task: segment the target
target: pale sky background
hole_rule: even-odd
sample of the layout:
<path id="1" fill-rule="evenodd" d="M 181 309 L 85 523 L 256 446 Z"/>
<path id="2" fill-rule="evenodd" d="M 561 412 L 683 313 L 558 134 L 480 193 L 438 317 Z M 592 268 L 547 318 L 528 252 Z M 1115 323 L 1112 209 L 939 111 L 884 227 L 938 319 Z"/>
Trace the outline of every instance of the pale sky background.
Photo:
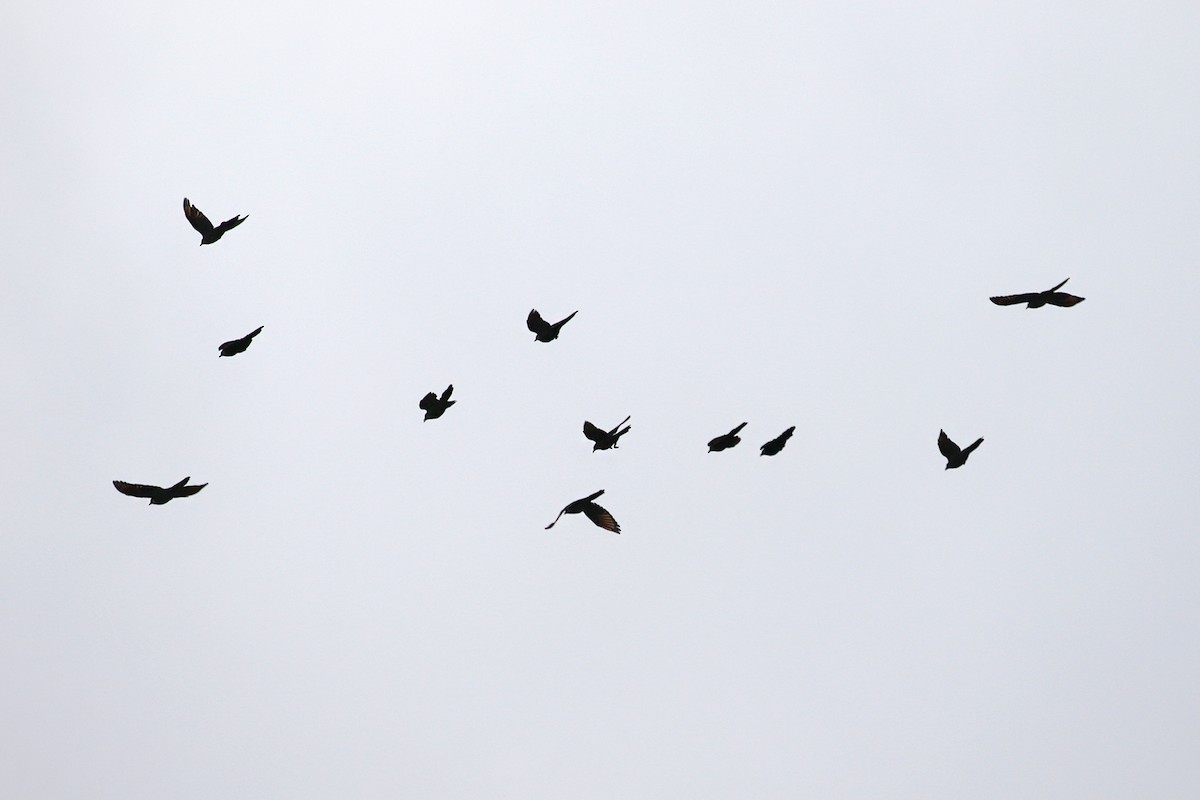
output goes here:
<path id="1" fill-rule="evenodd" d="M 1196 513 L 1200 172 L 1200 6 L 1192 2 L 349 3 L 12 3 L 0 16 L 3 411 L 0 584 L 0 796 L 16 798 L 620 798 L 1192 799 L 1200 795 L 1200 514 Z M 1086 302 L 1072 309 L 996 308 L 987 296 L 1045 289 L 1066 277 Z M 112 479 L 168 485 L 187 475 L 209 488 L 160 508 L 116 493 Z M 542 530 L 564 504 L 598 489 L 625 533 L 609 535 L 577 515 Z M 186 195 L 215 222 L 246 213 L 246 224 L 203 249 L 180 209 Z M 582 420 L 609 427 L 629 413 L 633 428 L 616 452 L 592 453 Z M 553 320 L 580 309 L 556 343 L 536 344 L 523 323 L 531 306 Z M 939 427 L 961 444 L 986 437 L 965 468 L 947 472 L 935 445 Z M 457 406 L 424 424 L 418 399 L 453 382 Z M 709 456 L 705 442 L 745 420 L 742 446 Z M 218 360 L 217 345 L 265 325 L 246 354 Z M 759 458 L 758 446 L 794 423 L 797 434 L 776 459 Z"/>

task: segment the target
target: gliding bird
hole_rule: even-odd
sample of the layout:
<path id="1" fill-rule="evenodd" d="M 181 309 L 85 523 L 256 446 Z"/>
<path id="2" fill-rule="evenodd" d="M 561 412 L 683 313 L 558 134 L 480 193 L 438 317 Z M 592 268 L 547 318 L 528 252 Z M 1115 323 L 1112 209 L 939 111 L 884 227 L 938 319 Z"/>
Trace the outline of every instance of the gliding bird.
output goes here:
<path id="1" fill-rule="evenodd" d="M 605 490 L 600 490 L 587 497 L 574 501 L 563 508 L 553 522 L 546 526 L 547 531 L 556 524 L 563 514 L 572 514 L 583 513 L 596 525 L 606 530 L 619 534 L 620 526 L 607 510 L 592 501 L 604 494 Z"/>

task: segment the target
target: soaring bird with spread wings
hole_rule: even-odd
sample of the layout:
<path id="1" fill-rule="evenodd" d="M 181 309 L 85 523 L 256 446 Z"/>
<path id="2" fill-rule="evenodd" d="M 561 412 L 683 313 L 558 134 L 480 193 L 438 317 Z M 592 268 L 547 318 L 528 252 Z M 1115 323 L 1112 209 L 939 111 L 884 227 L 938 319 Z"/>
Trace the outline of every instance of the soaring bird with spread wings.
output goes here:
<path id="1" fill-rule="evenodd" d="M 777 437 L 760 446 L 760 455 L 765 456 L 773 456 L 779 453 L 784 447 L 789 439 L 793 434 L 795 430 L 795 426 L 791 426 Z"/>
<path id="2" fill-rule="evenodd" d="M 939 451 L 948 460 L 945 469 L 953 469 L 963 466 L 972 452 L 983 443 L 984 439 L 980 438 L 966 448 L 961 448 L 948 437 L 943 430 L 939 433 L 938 444 Z"/>
<path id="3" fill-rule="evenodd" d="M 1085 298 L 1058 291 L 1070 278 L 1049 289 L 1041 292 L 1028 293 L 1005 296 L 994 296 L 989 299 L 995 304 L 1004 306 L 1022 303 L 1026 303 L 1028 308 L 1038 308 L 1048 304 L 1063 307 L 1070 307 L 1082 302 Z"/>
<path id="4" fill-rule="evenodd" d="M 631 430 L 631 426 L 620 427 L 631 419 L 628 415 L 622 422 L 609 431 L 604 431 L 585 419 L 583 427 L 583 432 L 588 439 L 594 442 L 593 451 L 613 449 L 618 447 L 618 439 Z"/>
<path id="5" fill-rule="evenodd" d="M 137 484 L 114 480 L 113 485 L 118 491 L 126 495 L 143 498 L 149 498 L 151 505 L 162 505 L 175 498 L 186 497 L 196 494 L 208 484 L 202 484 L 187 486 L 190 476 L 183 479 L 173 486 L 165 487 Z"/>
<path id="6" fill-rule="evenodd" d="M 547 530 L 551 529 L 564 514 L 573 514 L 582 513 L 596 525 L 605 530 L 619 534 L 620 526 L 608 511 L 595 503 L 594 500 L 604 494 L 605 490 L 600 490 L 587 497 L 574 501 L 563 508 L 553 522 L 546 526 Z"/>
<path id="7" fill-rule="evenodd" d="M 219 346 L 219 357 L 231 357 L 245 351 L 250 345 L 252 340 L 256 336 L 264 329 L 261 326 L 245 336 L 241 338 L 225 342 Z"/>
<path id="8" fill-rule="evenodd" d="M 185 216 L 194 229 L 202 235 L 201 245 L 215 243 L 228 231 L 238 226 L 249 217 L 243 216 L 236 216 L 223 222 L 215 228 L 208 218 L 185 197 L 183 201 Z"/>
<path id="9" fill-rule="evenodd" d="M 527 318 L 527 326 L 530 331 L 535 333 L 535 341 L 550 342 L 557 338 L 562 327 L 578 313 L 578 310 L 558 322 L 552 324 L 545 321 L 536 309 L 532 309 Z"/>
<path id="10" fill-rule="evenodd" d="M 709 452 L 719 452 L 735 446 L 742 440 L 737 434 L 745 427 L 747 423 L 743 422 L 727 433 L 710 440 L 708 444 Z"/>

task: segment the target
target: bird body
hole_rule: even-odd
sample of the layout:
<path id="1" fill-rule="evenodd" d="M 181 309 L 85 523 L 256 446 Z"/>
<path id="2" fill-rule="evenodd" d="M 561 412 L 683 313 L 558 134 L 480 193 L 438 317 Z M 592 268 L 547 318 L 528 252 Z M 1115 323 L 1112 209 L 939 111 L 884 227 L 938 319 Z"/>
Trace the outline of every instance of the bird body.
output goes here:
<path id="1" fill-rule="evenodd" d="M 191 496 L 197 493 L 208 484 L 202 484 L 187 486 L 190 476 L 183 479 L 173 486 L 165 487 L 129 483 L 117 480 L 113 480 L 114 487 L 123 494 L 136 497 L 149 498 L 151 505 L 162 505 L 175 498 Z"/>
<path id="2" fill-rule="evenodd" d="M 451 383 L 442 394 L 440 398 L 432 392 L 427 393 L 419 403 L 419 407 L 426 411 L 424 421 L 438 418 L 444 414 L 447 409 L 457 401 L 449 399 L 453 391 L 453 386 Z"/>
<path id="3" fill-rule="evenodd" d="M 256 336 L 263 330 L 263 325 L 240 339 L 232 340 L 224 343 L 219 346 L 219 357 L 231 357 L 245 351 L 250 345 L 252 340 Z"/>
<path id="4" fill-rule="evenodd" d="M 228 231 L 244 222 L 249 217 L 243 216 L 236 216 L 223 222 L 219 225 L 214 227 L 207 217 L 185 197 L 183 201 L 185 216 L 194 229 L 202 235 L 201 245 L 215 243 Z"/>
<path id="5" fill-rule="evenodd" d="M 574 501 L 563 508 L 553 522 L 546 526 L 547 530 L 551 529 L 564 514 L 575 514 L 582 513 L 597 526 L 614 533 L 620 534 L 620 526 L 608 511 L 595 503 L 594 500 L 604 494 L 605 490 L 600 490 L 587 497 Z"/>
<path id="6" fill-rule="evenodd" d="M 980 438 L 966 448 L 961 448 L 956 444 L 941 429 L 938 440 L 938 447 L 940 452 L 948 460 L 945 469 L 953 469 L 963 466 L 972 452 L 983 443 L 984 439 Z"/>
<path id="7" fill-rule="evenodd" d="M 718 452 L 736 446 L 741 440 L 737 434 L 748 424 L 744 421 L 728 433 L 717 437 L 708 442 L 709 452 Z"/>
<path id="8" fill-rule="evenodd" d="M 795 430 L 795 426 L 791 426 L 777 437 L 760 446 L 760 455 L 765 456 L 773 456 L 779 453 L 784 447 L 789 439 L 793 434 Z"/>
<path id="9" fill-rule="evenodd" d="M 604 431 L 588 421 L 584 422 L 583 431 L 586 437 L 594 442 L 593 451 L 613 449 L 618 448 L 618 441 L 620 437 L 631 430 L 631 426 L 620 427 L 631 419 L 628 415 L 622 422 L 609 431 Z"/>
<path id="10" fill-rule="evenodd" d="M 527 318 L 527 326 L 530 331 L 535 333 L 535 341 L 550 342 L 557 338 L 562 327 L 578 313 L 578 310 L 558 322 L 552 324 L 545 321 L 536 309 L 532 309 Z"/>
<path id="11" fill-rule="evenodd" d="M 991 302 L 998 305 L 1009 305 L 1018 304 L 1023 302 L 1027 304 L 1027 308 L 1038 308 L 1048 304 L 1063 307 L 1070 307 L 1082 302 L 1085 298 L 1058 291 L 1070 278 L 1046 291 L 1005 296 L 995 296 L 990 298 Z"/>

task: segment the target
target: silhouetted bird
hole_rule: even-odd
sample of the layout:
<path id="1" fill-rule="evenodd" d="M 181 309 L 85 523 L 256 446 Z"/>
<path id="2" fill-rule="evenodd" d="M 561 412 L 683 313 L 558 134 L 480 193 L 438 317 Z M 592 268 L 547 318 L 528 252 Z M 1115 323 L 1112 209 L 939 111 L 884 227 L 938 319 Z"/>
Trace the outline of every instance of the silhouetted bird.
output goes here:
<path id="1" fill-rule="evenodd" d="M 185 486 L 190 479 L 190 475 L 171 487 L 162 487 L 129 483 L 117 480 L 113 480 L 114 487 L 123 494 L 136 497 L 149 498 L 151 505 L 164 504 L 175 498 L 186 497 L 196 494 L 208 484 Z"/>
<path id="2" fill-rule="evenodd" d="M 214 243 L 221 238 L 223 234 L 244 222 L 249 217 L 243 216 L 237 216 L 223 222 L 218 226 L 214 227 L 207 217 L 197 208 L 191 205 L 186 196 L 183 201 L 183 206 L 186 217 L 190 223 L 202 236 L 201 245 Z"/>
<path id="3" fill-rule="evenodd" d="M 456 402 L 449 399 L 453 391 L 453 386 L 451 383 L 442 394 L 440 399 L 432 392 L 427 393 L 419 403 L 419 407 L 426 411 L 424 421 L 438 418 L 443 415 L 448 408 Z"/>
<path id="4" fill-rule="evenodd" d="M 948 460 L 945 469 L 959 468 L 965 464 L 971 452 L 975 450 L 985 440 L 981 437 L 965 449 L 961 448 L 951 440 L 942 429 L 939 434 L 938 443 L 939 452 Z"/>
<path id="5" fill-rule="evenodd" d="M 574 317 L 579 311 L 574 312 L 567 317 L 554 324 L 547 323 L 534 308 L 529 314 L 527 320 L 527 328 L 536 334 L 535 341 L 549 342 L 557 338 L 562 327 Z"/>
<path id="6" fill-rule="evenodd" d="M 717 437 L 708 442 L 709 452 L 718 452 L 735 446 L 742 440 L 737 435 L 740 430 L 745 427 L 747 423 L 743 422 L 728 433 Z"/>
<path id="7" fill-rule="evenodd" d="M 628 415 L 624 420 L 610 431 L 605 431 L 594 425 L 589 421 L 584 422 L 583 431 L 586 437 L 594 442 L 593 451 L 600 450 L 605 450 L 618 447 L 618 441 L 620 437 L 631 430 L 631 426 L 620 427 L 631 419 Z"/>
<path id="8" fill-rule="evenodd" d="M 989 298 L 994 304 L 1006 306 L 1021 303 L 1027 303 L 1027 308 L 1038 308 L 1048 304 L 1063 307 L 1069 307 L 1082 302 L 1085 298 L 1058 291 L 1070 278 L 1051 288 L 1051 289 L 1039 292 L 1005 296 L 996 296 Z"/>
<path id="9" fill-rule="evenodd" d="M 231 356 L 244 352 L 250 346 L 252 339 L 256 336 L 264 329 L 261 325 L 259 328 L 239 339 L 232 340 L 224 343 L 219 346 L 220 353 L 218 357 Z"/>
<path id="10" fill-rule="evenodd" d="M 788 440 L 793 434 L 795 430 L 795 426 L 791 426 L 777 437 L 771 440 L 760 447 L 761 452 L 760 455 L 767 456 L 773 456 L 779 453 L 785 446 Z"/>
<path id="11" fill-rule="evenodd" d="M 605 490 L 600 490 L 589 496 L 575 501 L 563 508 L 553 522 L 546 526 L 547 531 L 556 524 L 563 514 L 572 514 L 583 513 L 596 525 L 606 530 L 620 534 L 620 526 L 608 511 L 592 501 L 604 494 Z"/>

